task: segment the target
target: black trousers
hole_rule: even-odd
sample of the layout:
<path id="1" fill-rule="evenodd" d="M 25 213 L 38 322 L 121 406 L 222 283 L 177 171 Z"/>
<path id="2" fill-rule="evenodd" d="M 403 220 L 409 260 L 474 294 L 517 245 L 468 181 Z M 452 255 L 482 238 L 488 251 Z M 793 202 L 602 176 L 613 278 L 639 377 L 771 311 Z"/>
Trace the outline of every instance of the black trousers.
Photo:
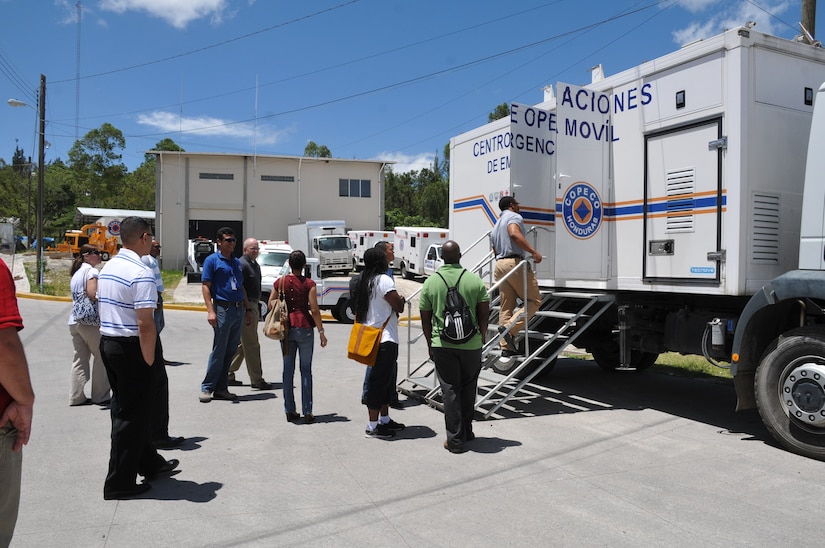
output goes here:
<path id="1" fill-rule="evenodd" d="M 111 403 L 111 446 L 108 472 L 104 485 L 104 492 L 127 489 L 135 485 L 138 474 L 145 476 L 154 474 L 166 461 L 157 452 L 151 443 L 150 425 L 157 369 L 148 365 L 143 358 L 138 337 L 114 337 L 102 336 L 100 346 L 101 354 L 113 393 Z M 155 364 L 159 361 L 160 352 L 156 347 Z"/>
<path id="2" fill-rule="evenodd" d="M 151 440 L 165 440 L 169 435 L 168 429 L 169 421 L 169 402 L 168 379 L 166 368 L 164 361 L 162 347 L 159 335 L 156 342 L 156 357 L 155 362 L 152 367 L 155 388 L 154 389 L 151 424 Z"/>
<path id="3" fill-rule="evenodd" d="M 376 362 L 371 368 L 371 370 L 366 389 L 365 399 L 368 409 L 379 409 L 384 405 L 388 405 L 395 392 L 395 372 L 397 367 L 398 347 L 398 343 L 388 342 L 380 343 Z"/>
<path id="4" fill-rule="evenodd" d="M 472 438 L 472 425 L 477 388 L 477 383 L 481 368 L 481 349 L 470 350 L 434 347 L 432 353 L 437 373 L 441 384 L 447 440 L 450 445 L 457 446 Z"/>

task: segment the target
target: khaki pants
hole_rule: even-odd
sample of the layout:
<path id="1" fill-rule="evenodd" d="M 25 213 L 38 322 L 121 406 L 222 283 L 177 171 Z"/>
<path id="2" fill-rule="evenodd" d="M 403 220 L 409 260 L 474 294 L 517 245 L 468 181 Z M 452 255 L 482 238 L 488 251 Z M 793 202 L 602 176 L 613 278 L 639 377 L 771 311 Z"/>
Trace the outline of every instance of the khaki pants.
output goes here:
<path id="1" fill-rule="evenodd" d="M 519 271 L 508 278 L 500 287 L 500 303 L 499 326 L 506 325 L 512 317 L 517 304 L 517 298 L 525 298 L 525 291 L 523 273 Z M 527 320 L 535 314 L 541 303 L 541 297 L 536 278 L 528 265 L 527 270 L 526 302 L 527 306 Z M 505 258 L 496 260 L 494 272 L 494 279 L 498 281 L 520 264 L 521 260 L 513 258 Z M 514 338 L 525 329 L 525 319 L 521 317 L 511 328 L 509 332 Z M 502 340 L 501 345 L 502 349 L 517 350 L 509 348 L 507 342 Z M 521 308 L 517 312 L 521 312 Z"/>
<path id="2" fill-rule="evenodd" d="M 14 532 L 19 509 L 22 463 L 22 450 L 18 452 L 13 452 L 12 448 L 17 436 L 17 430 L 9 423 L 5 426 L 0 428 L 0 546 L 4 547 L 9 545 Z"/>
<path id="3" fill-rule="evenodd" d="M 242 362 L 246 359 L 247 369 L 250 379 L 250 384 L 255 384 L 264 380 L 262 373 L 262 368 L 258 330 L 259 323 L 254 319 L 248 327 L 243 319 L 241 334 L 241 339 L 236 352 L 231 363 L 229 371 L 229 378 L 234 378 L 234 373 L 239 370 Z"/>
<path id="4" fill-rule="evenodd" d="M 110 385 L 100 353 L 100 331 L 98 326 L 75 324 L 69 326 L 74 352 L 70 376 L 70 405 L 76 405 L 84 403 L 86 399 L 84 388 L 87 382 L 91 379 L 91 398 L 94 403 L 101 403 L 110 399 Z"/>

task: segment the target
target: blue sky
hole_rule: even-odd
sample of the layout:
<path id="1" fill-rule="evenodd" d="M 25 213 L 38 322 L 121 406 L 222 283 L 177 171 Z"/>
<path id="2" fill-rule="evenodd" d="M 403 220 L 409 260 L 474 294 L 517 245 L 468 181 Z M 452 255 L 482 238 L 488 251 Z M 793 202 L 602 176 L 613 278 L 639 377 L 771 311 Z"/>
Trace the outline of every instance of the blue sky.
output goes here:
<path id="1" fill-rule="evenodd" d="M 330 148 L 335 158 L 395 160 L 397 173 L 428 166 L 453 136 L 486 123 L 488 113 L 503 102 L 537 103 L 543 100 L 543 87 L 558 82 L 588 84 L 591 66 L 601 63 L 607 76 L 675 50 L 682 44 L 755 20 L 756 30 L 791 39 L 797 34 L 802 0 L 512 0 L 508 2 L 447 0 L 81 0 L 81 25 L 77 25 L 77 0 L 0 0 L 0 97 L 20 99 L 34 106 L 41 73 L 47 75 L 47 161 L 67 157 L 75 138 L 108 122 L 122 131 L 127 141 L 122 160 L 132 170 L 143 162 L 143 152 L 167 136 L 189 151 L 300 155 L 310 140 Z M 16 144 L 36 158 L 36 110 L 0 105 L 0 158 L 10 162 Z"/>

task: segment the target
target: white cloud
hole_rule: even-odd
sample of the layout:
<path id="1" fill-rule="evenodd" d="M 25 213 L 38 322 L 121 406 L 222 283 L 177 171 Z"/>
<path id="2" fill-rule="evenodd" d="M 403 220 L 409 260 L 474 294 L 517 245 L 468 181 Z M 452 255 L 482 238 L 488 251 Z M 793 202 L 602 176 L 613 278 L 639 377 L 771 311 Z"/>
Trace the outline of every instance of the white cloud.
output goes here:
<path id="1" fill-rule="evenodd" d="M 753 3 L 746 0 L 742 0 L 735 2 L 720 2 L 716 0 L 680 0 L 679 5 L 685 9 L 697 14 L 704 13 L 708 14 L 701 20 L 693 21 L 687 26 L 672 33 L 675 42 L 680 45 L 715 35 L 729 29 L 741 26 L 750 21 L 756 22 L 756 30 L 770 34 L 776 34 L 787 31 L 787 28 L 770 15 L 781 16 L 785 14 L 793 4 L 790 0 L 777 0 L 760 2 L 760 7 L 756 7 Z"/>
<path id="2" fill-rule="evenodd" d="M 399 152 L 386 152 L 377 154 L 374 160 L 383 161 L 392 161 L 396 162 L 392 167 L 393 171 L 397 174 L 405 173 L 413 170 L 418 171 L 425 168 L 431 168 L 434 157 L 433 153 L 421 153 L 413 156 Z"/>
<path id="3" fill-rule="evenodd" d="M 277 130 L 264 125 L 259 125 L 256 130 L 255 125 L 248 123 L 234 123 L 230 121 L 208 116 L 194 117 L 180 117 L 177 113 L 158 111 L 148 114 L 143 114 L 138 117 L 138 123 L 152 128 L 163 133 L 175 133 L 182 131 L 192 135 L 241 139 L 263 145 L 271 145 L 282 141 L 290 130 Z"/>
<path id="4" fill-rule="evenodd" d="M 152 16 L 160 18 L 176 28 L 183 29 L 193 20 L 209 17 L 213 24 L 219 24 L 222 20 L 228 5 L 228 0 L 100 0 L 100 10 L 110 11 L 120 14 L 130 11 L 145 12 Z"/>

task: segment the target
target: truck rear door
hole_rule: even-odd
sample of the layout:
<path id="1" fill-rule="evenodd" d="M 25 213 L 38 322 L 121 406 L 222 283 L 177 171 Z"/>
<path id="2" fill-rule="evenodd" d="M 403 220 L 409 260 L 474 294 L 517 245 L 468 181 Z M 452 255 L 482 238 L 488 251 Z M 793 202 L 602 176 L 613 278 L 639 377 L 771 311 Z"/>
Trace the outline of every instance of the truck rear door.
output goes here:
<path id="1" fill-rule="evenodd" d="M 609 260 L 608 253 L 609 223 L 605 222 L 605 204 L 610 198 L 610 156 L 612 132 L 610 121 L 610 95 L 567 84 L 559 83 L 557 104 L 558 126 L 556 168 L 556 252 L 555 279 L 607 280 Z"/>
<path id="2" fill-rule="evenodd" d="M 645 281 L 656 282 L 677 281 L 681 283 L 719 284 L 721 279 L 721 257 L 718 253 L 721 246 L 721 217 L 724 207 L 721 177 L 723 150 L 721 117 L 712 120 L 649 135 L 645 138 L 646 171 L 645 175 L 643 276 Z"/>

